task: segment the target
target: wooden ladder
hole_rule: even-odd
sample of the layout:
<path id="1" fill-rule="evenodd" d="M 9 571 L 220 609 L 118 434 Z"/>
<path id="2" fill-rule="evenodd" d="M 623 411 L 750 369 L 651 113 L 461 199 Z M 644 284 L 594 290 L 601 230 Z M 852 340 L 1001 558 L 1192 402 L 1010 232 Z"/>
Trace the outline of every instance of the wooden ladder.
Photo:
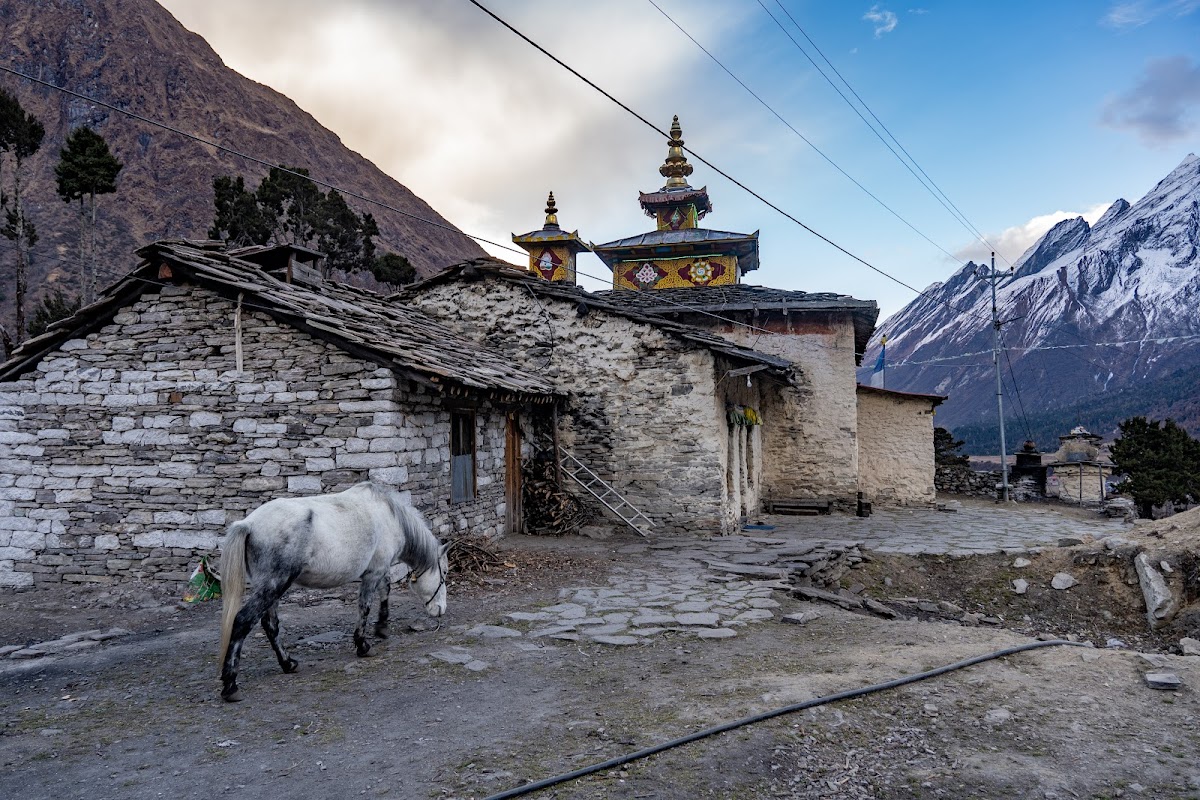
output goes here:
<path id="1" fill-rule="evenodd" d="M 654 525 L 650 519 L 621 495 L 610 485 L 560 445 L 559 450 L 562 457 L 562 472 L 569 477 L 639 535 L 644 537 L 649 536 L 646 530 Z"/>

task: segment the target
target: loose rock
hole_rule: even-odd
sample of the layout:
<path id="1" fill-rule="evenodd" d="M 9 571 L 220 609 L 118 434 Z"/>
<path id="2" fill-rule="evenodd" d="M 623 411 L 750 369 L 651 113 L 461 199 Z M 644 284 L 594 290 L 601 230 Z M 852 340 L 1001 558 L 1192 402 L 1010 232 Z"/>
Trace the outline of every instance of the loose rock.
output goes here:
<path id="1" fill-rule="evenodd" d="M 1070 573 L 1060 572 L 1055 575 L 1051 583 L 1052 588 L 1059 590 L 1065 590 L 1079 584 L 1078 582 Z"/>

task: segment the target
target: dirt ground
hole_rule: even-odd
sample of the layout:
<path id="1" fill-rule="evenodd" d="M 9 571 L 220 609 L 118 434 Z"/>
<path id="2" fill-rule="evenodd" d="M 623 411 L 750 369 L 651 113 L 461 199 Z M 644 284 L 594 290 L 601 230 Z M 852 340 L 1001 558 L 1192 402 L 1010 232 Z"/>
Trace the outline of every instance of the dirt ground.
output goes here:
<path id="1" fill-rule="evenodd" d="M 558 602 L 560 587 L 603 586 L 635 557 L 619 551 L 633 540 L 620 534 L 609 540 L 510 538 L 500 547 L 507 566 L 479 581 L 453 580 L 446 624 L 434 631 L 408 597 L 394 594 L 394 633 L 368 660 L 353 657 L 351 591 L 293 591 L 280 609 L 285 634 L 302 666 L 298 674 L 282 675 L 261 636 L 248 643 L 241 680 L 246 701 L 229 705 L 219 701 L 216 657 L 218 603 L 182 606 L 178 590 L 145 586 L 35 591 L 0 596 L 0 645 L 46 641 L 74 631 L 120 627 L 132 632 L 76 654 L 28 661 L 0 660 L 0 797 L 51 798 L 371 797 L 476 799 L 728 721 L 1031 641 L 1037 634 L 1076 637 L 1099 647 L 1052 647 L 995 660 L 913 685 L 769 720 L 532 795 L 543 798 L 1116 798 L 1200 798 L 1200 657 L 1176 655 L 1180 630 L 1150 634 L 1138 590 L 1122 567 L 1088 561 L 1096 546 L 1046 549 L 1015 569 L 1012 555 L 963 558 L 876 555 L 842 584 L 883 601 L 907 598 L 946 602 L 997 621 L 966 625 L 918 609 L 896 622 L 802 601 L 778 591 L 776 619 L 740 628 L 735 638 L 709 641 L 668 633 L 631 648 L 531 638 L 466 638 L 464 628 Z M 1130 536 L 1184 540 L 1191 529 L 1177 520 L 1130 528 Z M 1177 692 L 1147 688 L 1153 659 L 1184 681 Z M 457 646 L 484 665 L 476 671 L 431 656 Z M 1065 568 L 1081 582 L 1064 593 L 1047 588 L 1049 578 Z M 784 624 L 781 615 L 815 611 L 805 624 Z M 1014 576 L 1030 581 L 1026 596 L 1010 591 Z M 1129 646 L 1105 648 L 1111 638 Z"/>

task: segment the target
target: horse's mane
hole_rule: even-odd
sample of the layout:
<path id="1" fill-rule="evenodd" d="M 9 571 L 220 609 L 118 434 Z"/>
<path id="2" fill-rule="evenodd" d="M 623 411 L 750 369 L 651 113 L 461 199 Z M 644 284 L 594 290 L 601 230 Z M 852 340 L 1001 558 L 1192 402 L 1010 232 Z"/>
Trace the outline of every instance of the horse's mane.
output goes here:
<path id="1" fill-rule="evenodd" d="M 370 483 L 371 490 L 380 498 L 388 502 L 405 535 L 405 543 L 400 556 L 401 560 L 408 564 L 414 573 L 436 568 L 439 561 L 441 543 L 432 532 L 420 511 L 403 500 L 398 492 L 388 487 Z"/>

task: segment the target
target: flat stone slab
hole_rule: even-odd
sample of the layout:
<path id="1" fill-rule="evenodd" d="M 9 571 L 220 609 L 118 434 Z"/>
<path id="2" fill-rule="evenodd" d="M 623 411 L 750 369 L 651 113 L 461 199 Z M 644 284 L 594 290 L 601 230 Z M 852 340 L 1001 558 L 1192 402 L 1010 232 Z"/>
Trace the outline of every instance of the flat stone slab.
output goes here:
<path id="1" fill-rule="evenodd" d="M 302 644 L 316 645 L 327 644 L 336 644 L 348 641 L 349 635 L 346 631 L 329 631 L 307 637 L 299 642 Z"/>
<path id="2" fill-rule="evenodd" d="M 549 627 L 540 627 L 535 631 L 529 631 L 529 637 L 534 639 L 546 636 L 558 636 L 559 633 L 575 633 L 575 625 L 552 625 Z"/>
<path id="3" fill-rule="evenodd" d="M 635 617 L 630 620 L 631 625 L 637 627 L 647 626 L 670 625 L 678 624 L 675 615 L 651 613 L 646 613 Z"/>
<path id="4" fill-rule="evenodd" d="M 863 602 L 857 598 L 848 598 L 841 595 L 810 587 L 797 587 L 792 591 L 796 595 L 808 599 L 819 600 L 837 605 L 847 610 L 857 608 L 862 608 Z"/>
<path id="5" fill-rule="evenodd" d="M 487 662 L 476 660 L 472 660 L 463 665 L 468 670 L 475 672 L 485 671 L 489 665 Z"/>
<path id="6" fill-rule="evenodd" d="M 1177 690 L 1182 687 L 1182 682 L 1178 675 L 1174 673 L 1162 671 L 1145 673 L 1144 678 L 1148 687 L 1153 689 L 1166 690 Z"/>
<path id="7" fill-rule="evenodd" d="M 498 638 L 519 637 L 523 636 L 521 632 L 507 627 L 488 625 L 477 625 L 466 632 L 467 636 L 472 636 L 484 638 Z"/>
<path id="8" fill-rule="evenodd" d="M 720 620 L 719 615 L 709 612 L 701 613 L 688 613 L 678 614 L 676 617 L 677 624 L 684 626 L 707 626 L 712 627 L 718 625 Z"/>
<path id="9" fill-rule="evenodd" d="M 697 637 L 703 639 L 723 639 L 735 637 L 737 635 L 735 631 L 729 628 L 715 628 L 711 629 L 704 629 L 697 632 Z"/>
<path id="10" fill-rule="evenodd" d="M 673 609 L 677 612 L 704 612 L 709 610 L 713 604 L 711 601 L 689 601 L 676 604 Z"/>
<path id="11" fill-rule="evenodd" d="M 789 571 L 785 569 L 759 566 L 734 564 L 729 562 L 707 559 L 702 560 L 711 568 L 734 574 L 768 578 L 786 578 Z"/>
<path id="12" fill-rule="evenodd" d="M 456 664 L 466 664 L 471 662 L 475 659 L 472 655 L 464 651 L 448 650 L 444 650 L 431 653 L 430 657 L 447 663 Z"/>
<path id="13" fill-rule="evenodd" d="M 519 611 L 509 613 L 504 615 L 504 619 L 509 621 L 520 622 L 526 621 L 531 622 L 542 621 L 546 621 L 554 618 L 554 615 L 546 612 L 525 612 Z"/>
<path id="14" fill-rule="evenodd" d="M 737 615 L 734 619 L 741 621 L 750 622 L 761 621 L 773 618 L 774 614 L 770 611 L 765 609 L 751 609 Z"/>
<path id="15" fill-rule="evenodd" d="M 602 635 L 600 636 L 590 637 L 593 642 L 615 646 L 626 646 L 639 644 L 642 640 L 636 636 L 622 635 Z"/>

